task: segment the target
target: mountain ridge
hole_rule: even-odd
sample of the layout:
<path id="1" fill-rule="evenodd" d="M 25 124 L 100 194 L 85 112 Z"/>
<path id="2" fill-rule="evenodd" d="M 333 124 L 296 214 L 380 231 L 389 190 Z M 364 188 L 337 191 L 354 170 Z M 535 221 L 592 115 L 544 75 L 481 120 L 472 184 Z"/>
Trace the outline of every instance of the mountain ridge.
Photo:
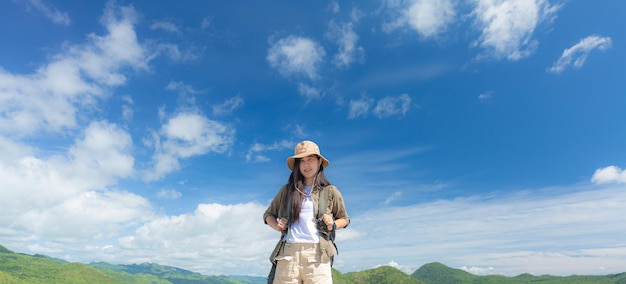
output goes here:
<path id="1" fill-rule="evenodd" d="M 87 264 L 66 261 L 39 254 L 31 255 L 12 252 L 0 244 L 0 283 L 22 284 L 29 283 L 82 283 L 97 284 L 102 283 L 113 284 L 120 283 L 193 284 L 249 284 L 266 283 L 266 277 L 242 276 L 210 276 L 176 267 L 162 265 L 154 263 L 130 264 L 111 264 L 104 262 L 94 262 Z M 398 283 L 407 284 L 435 284 L 494 283 L 500 284 L 535 283 L 552 283 L 556 284 L 565 283 L 591 284 L 626 283 L 626 272 L 617 274 L 601 275 L 585 275 L 557 276 L 545 275 L 537 276 L 525 273 L 512 277 L 497 275 L 489 275 L 485 276 L 475 275 L 463 270 L 449 267 L 439 262 L 431 262 L 423 265 L 410 275 L 390 266 L 383 266 L 356 272 L 342 273 L 333 268 L 333 283 L 338 284 L 394 284 Z"/>

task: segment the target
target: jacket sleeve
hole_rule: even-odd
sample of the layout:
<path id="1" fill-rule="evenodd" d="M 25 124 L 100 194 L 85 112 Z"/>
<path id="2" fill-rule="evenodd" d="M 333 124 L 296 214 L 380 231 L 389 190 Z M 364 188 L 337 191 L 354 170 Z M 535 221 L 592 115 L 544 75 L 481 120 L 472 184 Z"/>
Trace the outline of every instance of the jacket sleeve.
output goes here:
<path id="1" fill-rule="evenodd" d="M 266 223 L 266 220 L 267 216 L 272 216 L 276 218 L 279 218 L 286 217 L 285 212 L 281 212 L 282 203 L 286 201 L 287 191 L 287 187 L 283 186 L 277 193 L 267 209 L 266 210 L 263 215 L 263 222 Z"/>
<path id="2" fill-rule="evenodd" d="M 341 193 L 337 187 L 333 186 L 331 188 L 332 203 L 331 211 L 335 220 L 338 219 L 345 219 L 346 223 L 346 227 L 349 225 L 350 221 L 348 213 L 347 213 L 345 205 L 344 200 Z"/>

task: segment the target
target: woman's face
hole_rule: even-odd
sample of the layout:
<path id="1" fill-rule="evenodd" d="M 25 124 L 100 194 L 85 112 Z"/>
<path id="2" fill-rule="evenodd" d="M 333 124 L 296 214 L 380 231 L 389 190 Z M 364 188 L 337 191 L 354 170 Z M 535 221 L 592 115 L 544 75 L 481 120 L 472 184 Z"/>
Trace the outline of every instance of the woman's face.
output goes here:
<path id="1" fill-rule="evenodd" d="M 300 173 L 304 176 L 306 181 L 312 181 L 318 172 L 319 168 L 321 164 L 321 159 L 316 155 L 311 155 L 300 159 L 299 163 L 299 167 Z"/>

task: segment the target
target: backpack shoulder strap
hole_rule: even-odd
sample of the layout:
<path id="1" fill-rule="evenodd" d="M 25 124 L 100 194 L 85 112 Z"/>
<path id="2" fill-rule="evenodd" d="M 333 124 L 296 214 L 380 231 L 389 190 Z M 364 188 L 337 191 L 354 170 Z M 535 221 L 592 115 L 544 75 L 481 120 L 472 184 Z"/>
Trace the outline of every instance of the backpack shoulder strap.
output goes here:
<path id="1" fill-rule="evenodd" d="M 286 235 L 288 235 L 289 229 L 291 227 L 291 223 L 292 199 L 292 191 L 289 191 L 288 195 L 287 193 L 287 208 L 286 206 L 287 212 L 287 228 L 283 236 Z"/>
<path id="2" fill-rule="evenodd" d="M 326 207 L 325 207 L 327 203 L 330 203 L 330 196 L 332 188 L 332 186 L 327 186 L 321 190 L 319 200 L 318 217 L 317 215 L 318 220 L 321 219 L 321 218 L 325 211 Z M 339 252 L 336 243 L 335 245 L 335 240 L 336 234 L 335 229 L 331 231 L 327 232 L 329 241 L 333 244 L 338 255 Z M 331 256 L 331 261 L 330 259 L 331 267 L 332 267 L 334 260 L 334 256 Z M 325 227 L 324 230 L 326 230 Z"/>
<path id="3" fill-rule="evenodd" d="M 319 202 L 318 206 L 319 206 L 318 210 L 317 219 L 321 218 L 325 211 L 326 202 L 327 203 L 328 203 L 330 199 L 330 186 L 329 186 L 322 188 L 322 189 L 320 193 Z"/>

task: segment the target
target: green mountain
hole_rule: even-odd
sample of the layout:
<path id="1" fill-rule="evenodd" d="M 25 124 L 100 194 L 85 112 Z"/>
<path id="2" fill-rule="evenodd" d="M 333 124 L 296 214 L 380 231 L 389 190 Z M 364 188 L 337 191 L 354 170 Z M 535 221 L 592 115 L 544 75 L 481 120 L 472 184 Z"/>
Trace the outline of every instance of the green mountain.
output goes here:
<path id="1" fill-rule="evenodd" d="M 78 263 L 61 263 L 57 260 L 51 258 L 40 256 L 33 256 L 15 253 L 0 245 L 0 277 L 1 283 L 22 283 L 26 284 L 49 283 L 123 283 L 99 270 L 84 264 Z"/>
<path id="2" fill-rule="evenodd" d="M 399 283 L 406 284 L 423 284 L 425 283 L 395 268 L 388 266 L 383 266 L 376 268 L 358 272 L 353 272 L 345 274 L 345 276 L 349 282 L 344 283 L 365 284 L 373 283 L 380 284 L 395 284 Z"/>
<path id="3" fill-rule="evenodd" d="M 435 262 L 424 265 L 414 272 L 411 276 L 417 279 L 430 283 L 434 281 L 441 284 L 456 283 L 461 283 L 460 281 L 466 277 L 469 277 L 467 272 L 460 270 L 456 269 L 452 269 L 438 262 Z"/>
<path id="4" fill-rule="evenodd" d="M 626 273 L 602 276 L 582 276 L 576 275 L 563 277 L 557 276 L 551 276 L 547 275 L 537 276 L 525 273 L 514 277 L 508 277 L 497 275 L 478 276 L 459 269 L 452 268 L 437 262 L 424 265 L 414 272 L 411 276 L 416 279 L 420 280 L 427 284 L 513 284 L 531 283 L 552 284 L 593 284 L 626 283 Z"/>
<path id="5" fill-rule="evenodd" d="M 124 265 L 116 265 L 100 262 L 88 265 L 80 263 L 71 263 L 41 255 L 29 255 L 15 253 L 0 245 L 0 284 L 47 284 L 51 283 L 96 284 L 183 284 L 241 284 L 264 283 L 266 278 L 243 277 L 239 279 L 223 276 L 207 276 L 182 269 L 154 264 Z"/>
<path id="6" fill-rule="evenodd" d="M 13 252 L 0 245 L 0 283 L 4 284 L 81 283 L 97 284 L 101 283 L 114 284 L 119 283 L 132 284 L 249 284 L 266 283 L 266 277 L 232 276 L 208 276 L 178 268 L 149 263 L 126 265 L 115 265 L 102 262 L 96 262 L 88 265 L 80 263 L 70 263 L 63 260 L 51 258 L 43 255 L 28 255 Z M 574 284 L 626 284 L 626 273 L 598 276 L 589 276 L 577 275 L 562 277 L 558 276 L 522 274 L 514 277 L 507 277 L 498 275 L 478 276 L 459 269 L 451 268 L 441 263 L 435 262 L 424 265 L 409 275 L 393 267 L 385 266 L 362 271 L 343 274 L 333 268 L 333 283 L 338 284 L 441 284 L 492 284 L 520 284 L 524 283 L 557 284 L 563 283 Z"/>
<path id="7" fill-rule="evenodd" d="M 254 277 L 242 277 L 212 276 L 208 276 L 175 267 L 161 265 L 150 263 L 123 265 L 114 265 L 102 262 L 97 262 L 89 264 L 89 265 L 102 271 L 109 272 L 119 273 L 124 275 L 129 274 L 139 276 L 155 276 L 159 279 L 168 281 L 162 283 L 185 284 L 235 284 L 262 283 L 262 281 L 266 281 L 266 278 Z"/>

